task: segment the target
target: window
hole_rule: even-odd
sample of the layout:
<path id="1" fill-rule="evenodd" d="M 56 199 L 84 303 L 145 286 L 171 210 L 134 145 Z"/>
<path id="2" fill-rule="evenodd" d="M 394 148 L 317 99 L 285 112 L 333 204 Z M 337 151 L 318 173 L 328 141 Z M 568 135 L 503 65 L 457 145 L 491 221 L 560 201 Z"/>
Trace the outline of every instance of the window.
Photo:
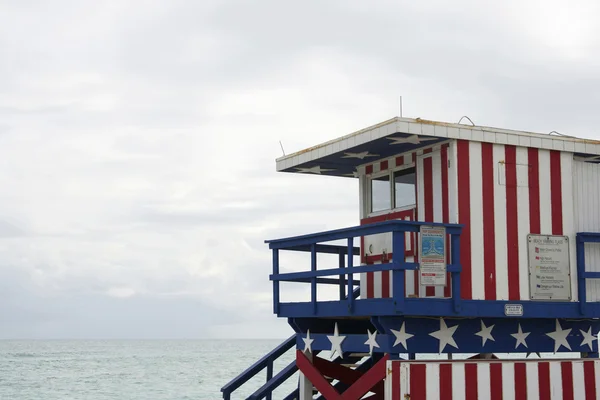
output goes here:
<path id="1" fill-rule="evenodd" d="M 375 212 L 380 211 L 387 210 L 391 208 L 391 192 L 390 175 L 386 173 L 386 175 L 379 177 L 371 179 L 371 212 Z"/>
<path id="2" fill-rule="evenodd" d="M 410 168 L 394 172 L 394 193 L 395 201 L 394 207 L 399 208 L 416 204 L 416 200 L 415 196 L 416 190 L 415 186 L 416 180 L 415 168 Z"/>

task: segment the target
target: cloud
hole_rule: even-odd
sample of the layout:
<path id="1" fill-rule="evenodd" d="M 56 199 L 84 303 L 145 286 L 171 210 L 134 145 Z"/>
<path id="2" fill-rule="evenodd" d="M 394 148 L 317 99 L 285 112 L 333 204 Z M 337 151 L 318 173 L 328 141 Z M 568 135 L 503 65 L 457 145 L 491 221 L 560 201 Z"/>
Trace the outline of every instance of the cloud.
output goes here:
<path id="1" fill-rule="evenodd" d="M 557 2 L 509 2 L 485 6 L 470 1 L 413 3 L 391 1 L 286 3 L 269 0 L 258 3 L 234 1 L 109 1 L 93 4 L 62 0 L 49 4 L 31 1 L 0 5 L 0 184 L 0 296 L 6 298 L 0 316 L 3 337 L 167 336 L 287 336 L 291 329 L 272 315 L 270 274 L 272 259 L 264 240 L 358 224 L 358 186 L 356 180 L 275 173 L 275 158 L 281 156 L 280 140 L 286 154 L 341 136 L 398 114 L 400 94 L 403 98 L 403 115 L 455 122 L 466 114 L 478 124 L 598 137 L 598 39 L 595 2 L 584 2 L 576 9 Z M 309 268 L 301 255 L 290 255 L 282 268 L 293 270 Z M 293 300 L 307 294 L 304 287 L 285 290 Z"/>

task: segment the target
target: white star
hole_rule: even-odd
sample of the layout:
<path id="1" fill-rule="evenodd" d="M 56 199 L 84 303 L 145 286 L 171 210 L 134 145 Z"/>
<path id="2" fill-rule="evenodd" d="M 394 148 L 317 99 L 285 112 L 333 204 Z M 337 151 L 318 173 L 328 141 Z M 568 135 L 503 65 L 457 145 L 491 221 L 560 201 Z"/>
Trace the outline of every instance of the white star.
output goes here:
<path id="1" fill-rule="evenodd" d="M 341 345 L 345 338 L 345 336 L 340 336 L 338 332 L 338 326 L 336 321 L 334 331 L 334 335 L 332 336 L 327 336 L 330 341 L 332 343 L 332 347 L 331 349 L 332 353 L 331 355 L 333 359 L 334 354 L 337 352 L 339 356 L 343 358 L 343 354 Z"/>
<path id="2" fill-rule="evenodd" d="M 387 139 L 391 140 L 392 141 L 389 145 L 394 145 L 407 143 L 412 144 L 419 144 L 423 141 L 429 141 L 436 140 L 436 138 L 428 137 L 421 138 L 417 135 L 409 135 L 411 136 L 403 137 L 388 137 Z"/>
<path id="3" fill-rule="evenodd" d="M 510 335 L 516 339 L 516 342 L 515 349 L 521 344 L 523 344 L 526 348 L 528 347 L 526 341 L 527 336 L 531 333 L 529 332 L 524 333 L 519 323 L 518 326 L 518 332 Z"/>
<path id="4" fill-rule="evenodd" d="M 584 337 L 583 341 L 581 342 L 580 346 L 588 345 L 591 351 L 592 349 L 593 351 L 592 344 L 593 341 L 598 339 L 596 335 L 595 337 L 592 332 L 592 328 L 591 325 L 587 332 L 580 329 L 580 331 Z"/>
<path id="5" fill-rule="evenodd" d="M 371 154 L 367 151 L 366 151 L 358 153 L 346 152 L 345 152 L 343 157 L 341 158 L 354 158 L 361 159 L 361 160 L 367 157 L 378 157 L 378 155 L 376 154 Z"/>
<path id="6" fill-rule="evenodd" d="M 354 172 L 342 175 L 345 176 L 352 177 L 356 178 L 359 177 L 359 173 L 356 171 L 354 171 Z"/>
<path id="7" fill-rule="evenodd" d="M 364 344 L 370 345 L 369 346 L 369 352 L 372 356 L 374 346 L 375 347 L 380 348 L 380 347 L 376 340 L 377 332 L 376 330 L 372 335 L 368 329 L 368 339 Z"/>
<path id="8" fill-rule="evenodd" d="M 563 330 L 560 325 L 560 324 L 557 318 L 556 323 L 556 331 L 545 334 L 550 337 L 555 341 L 555 345 L 554 352 L 555 352 L 559 349 L 561 345 L 565 347 L 570 350 L 571 350 L 570 344 L 568 343 L 567 338 L 568 335 L 572 329 L 571 328 Z"/>
<path id="9" fill-rule="evenodd" d="M 458 347 L 455 341 L 452 336 L 458 327 L 458 325 L 448 328 L 443 318 L 440 318 L 440 330 L 430 333 L 429 335 L 434 337 L 438 339 L 440 343 L 439 344 L 439 353 L 441 353 L 448 344 L 458 349 Z"/>
<path id="10" fill-rule="evenodd" d="M 307 332 L 306 338 L 302 338 L 302 341 L 303 339 L 305 345 L 304 352 L 307 352 L 312 353 L 312 346 L 311 348 L 312 342 L 315 340 L 310 338 L 310 332 L 308 329 Z"/>
<path id="11" fill-rule="evenodd" d="M 323 172 L 333 171 L 333 169 L 323 169 L 318 165 L 313 167 L 308 168 L 296 167 L 295 169 L 299 172 L 305 173 L 320 174 Z"/>
<path id="12" fill-rule="evenodd" d="M 399 331 L 391 329 L 391 332 L 395 335 L 396 339 L 393 345 L 393 347 L 394 347 L 401 343 L 406 350 L 408 350 L 407 347 L 407 340 L 414 336 L 413 334 L 406 333 L 405 328 L 405 322 L 403 322 L 401 327 Z"/>
<path id="13" fill-rule="evenodd" d="M 492 341 L 496 341 L 495 340 L 491 334 L 491 332 L 495 325 L 492 325 L 488 327 L 487 328 L 481 319 L 481 331 L 480 331 L 474 334 L 482 338 L 483 344 L 482 342 L 482 347 L 486 345 L 485 344 L 488 339 Z"/>

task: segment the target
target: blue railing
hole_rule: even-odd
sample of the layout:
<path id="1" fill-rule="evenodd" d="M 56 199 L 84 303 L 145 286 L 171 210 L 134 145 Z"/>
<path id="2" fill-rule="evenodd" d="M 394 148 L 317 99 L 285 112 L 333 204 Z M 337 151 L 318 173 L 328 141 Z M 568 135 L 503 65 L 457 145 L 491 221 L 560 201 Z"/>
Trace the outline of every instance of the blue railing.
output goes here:
<path id="1" fill-rule="evenodd" d="M 586 314 L 587 297 L 586 284 L 586 279 L 600 279 L 600 272 L 586 272 L 585 247 L 585 243 L 600 243 L 600 233 L 594 232 L 581 232 L 577 233 L 576 240 L 577 267 L 578 277 L 578 295 L 580 312 L 581 316 Z"/>
<path id="2" fill-rule="evenodd" d="M 405 262 L 405 232 L 419 232 L 422 226 L 444 227 L 450 237 L 451 261 L 446 270 L 451 273 L 453 307 L 456 313 L 460 310 L 460 236 L 463 225 L 394 220 L 282 239 L 267 241 L 273 253 L 273 273 L 270 277 L 273 283 L 273 306 L 275 314 L 280 314 L 281 307 L 292 303 L 280 303 L 280 281 L 310 283 L 311 301 L 302 305 L 310 305 L 310 313 L 306 314 L 304 307 L 301 316 L 319 315 L 318 306 L 330 306 L 324 302 L 317 302 L 317 284 L 338 284 L 340 294 L 338 303 L 346 301 L 347 314 L 356 314 L 355 304 L 369 302 L 374 305 L 383 301 L 393 304 L 393 313 L 403 313 L 405 298 L 404 294 L 406 270 L 418 270 L 419 263 Z M 360 249 L 354 246 L 354 239 L 382 233 L 392 233 L 392 262 L 366 266 L 354 266 L 354 256 L 360 254 Z M 356 299 L 352 296 L 345 297 L 346 292 L 351 293 L 355 285 L 359 285 L 360 281 L 354 279 L 354 274 L 377 271 L 392 271 L 393 293 L 390 299 Z M 289 250 L 311 252 L 311 271 L 286 273 L 280 273 L 279 250 Z M 339 254 L 339 268 L 317 270 L 317 257 L 318 253 Z M 347 246 L 323 245 L 324 242 L 347 240 Z M 363 308 L 365 315 L 379 315 L 368 308 Z M 323 278 L 327 276 L 335 276 L 338 278 Z"/>
<path id="3" fill-rule="evenodd" d="M 266 383 L 251 395 L 248 399 L 264 399 L 271 400 L 272 392 L 275 389 L 296 372 L 297 368 L 295 360 L 288 365 L 273 378 L 273 362 L 280 357 L 296 345 L 296 333 L 289 338 L 240 374 L 221 389 L 224 400 L 230 400 L 232 393 L 260 372 L 266 368 L 267 372 Z"/>

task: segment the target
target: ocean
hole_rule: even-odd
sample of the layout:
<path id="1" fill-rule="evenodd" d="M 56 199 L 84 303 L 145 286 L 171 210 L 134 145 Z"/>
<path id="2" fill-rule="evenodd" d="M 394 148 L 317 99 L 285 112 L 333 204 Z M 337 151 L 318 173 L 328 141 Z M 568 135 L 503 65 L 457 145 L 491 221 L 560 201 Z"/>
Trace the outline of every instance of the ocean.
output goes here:
<path id="1" fill-rule="evenodd" d="M 270 350 L 280 344 L 283 340 L 131 340 L 21 341 L 0 341 L 0 400 L 214 400 L 222 399 L 220 388 Z M 243 399 L 265 383 L 266 371 L 234 393 L 233 399 Z M 274 394 L 274 399 L 281 399 L 297 386 L 297 374 Z M 293 360 L 294 354 L 292 349 L 275 364 L 275 373 Z"/>

